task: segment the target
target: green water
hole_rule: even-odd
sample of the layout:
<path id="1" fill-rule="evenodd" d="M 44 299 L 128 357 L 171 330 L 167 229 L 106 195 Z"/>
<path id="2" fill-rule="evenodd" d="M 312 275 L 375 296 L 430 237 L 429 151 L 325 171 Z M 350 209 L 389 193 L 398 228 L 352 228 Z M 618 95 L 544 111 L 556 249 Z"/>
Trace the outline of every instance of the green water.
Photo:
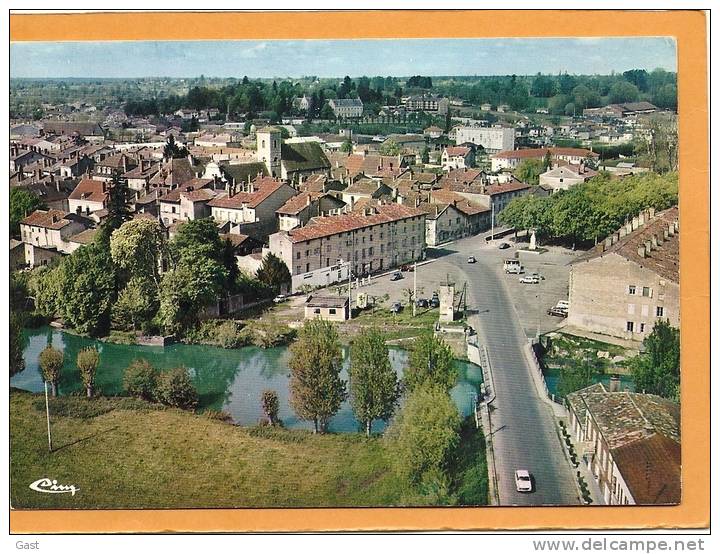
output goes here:
<path id="1" fill-rule="evenodd" d="M 556 395 L 561 373 L 559 369 L 549 369 L 544 371 L 544 376 L 549 392 Z M 592 382 L 596 383 L 600 382 L 609 390 L 611 375 L 609 374 L 594 374 L 592 377 Z M 630 376 L 620 375 L 620 385 L 622 390 L 634 390 L 634 384 L 633 380 Z"/>
<path id="2" fill-rule="evenodd" d="M 276 390 L 280 401 L 280 417 L 288 428 L 311 428 L 311 424 L 298 419 L 289 407 L 288 400 L 289 370 L 287 364 L 290 353 L 286 347 L 265 349 L 250 347 L 238 349 L 224 349 L 206 346 L 178 344 L 162 347 L 111 344 L 73 335 L 48 327 L 25 331 L 27 343 L 24 353 L 26 369 L 11 379 L 11 386 L 35 392 L 43 391 L 43 384 L 38 365 L 39 354 L 49 341 L 65 353 L 65 363 L 58 392 L 63 395 L 82 391 L 82 385 L 75 364 L 77 352 L 86 346 L 94 346 L 100 351 L 100 363 L 96 378 L 96 388 L 102 395 L 123 395 L 122 379 L 125 368 L 135 359 L 144 358 L 160 370 L 181 366 L 189 369 L 199 394 L 201 408 L 223 410 L 231 414 L 235 422 L 241 425 L 255 425 L 263 416 L 260 403 L 261 393 L 267 389 Z M 468 362 L 456 361 L 461 376 L 451 394 L 461 413 L 466 416 L 472 412 L 473 396 L 482 381 L 481 368 Z M 329 430 L 336 432 L 355 432 L 360 428 L 347 401 L 329 423 Z M 401 377 L 407 361 L 407 351 L 397 348 L 390 348 L 391 363 Z M 341 377 L 347 381 L 347 350 L 344 350 L 345 362 Z M 383 430 L 383 422 L 375 422 L 374 429 Z"/>

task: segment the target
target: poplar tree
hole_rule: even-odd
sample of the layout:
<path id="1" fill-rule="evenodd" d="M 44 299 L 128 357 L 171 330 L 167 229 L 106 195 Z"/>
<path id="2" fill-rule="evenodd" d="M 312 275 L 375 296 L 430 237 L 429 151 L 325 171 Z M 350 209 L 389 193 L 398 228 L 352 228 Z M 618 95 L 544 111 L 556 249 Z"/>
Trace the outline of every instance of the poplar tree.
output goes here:
<path id="1" fill-rule="evenodd" d="M 378 329 L 371 329 L 362 331 L 351 347 L 350 382 L 350 402 L 357 419 L 364 425 L 366 434 L 370 436 L 372 428 L 372 423 L 375 419 L 388 420 L 393 414 L 400 392 L 397 374 L 390 363 L 388 347 L 385 343 L 385 337 Z"/>
<path id="2" fill-rule="evenodd" d="M 300 419 L 314 422 L 314 433 L 325 432 L 330 418 L 337 413 L 346 396 L 346 382 L 340 379 L 340 372 L 342 364 L 341 347 L 337 331 L 333 323 L 320 319 L 315 319 L 306 322 L 300 331 L 297 341 L 290 346 L 291 355 L 289 365 L 291 371 L 290 380 L 290 405 Z"/>

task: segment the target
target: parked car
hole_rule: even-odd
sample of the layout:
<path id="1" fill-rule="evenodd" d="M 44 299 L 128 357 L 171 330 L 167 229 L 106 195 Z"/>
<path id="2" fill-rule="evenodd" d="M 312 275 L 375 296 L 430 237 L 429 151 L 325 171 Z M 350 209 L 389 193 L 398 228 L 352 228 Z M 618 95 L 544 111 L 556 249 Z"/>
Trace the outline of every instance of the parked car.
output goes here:
<path id="1" fill-rule="evenodd" d="M 280 303 L 286 301 L 288 298 L 288 296 L 283 294 L 281 294 L 277 296 L 273 299 L 274 304 L 275 303 Z"/>
<path id="2" fill-rule="evenodd" d="M 401 266 L 401 271 L 406 272 L 413 272 L 414 270 L 414 264 L 405 264 Z"/>
<path id="3" fill-rule="evenodd" d="M 416 306 L 422 308 L 427 308 L 429 305 L 429 303 L 427 299 L 422 298 L 418 298 L 416 301 Z"/>
<path id="4" fill-rule="evenodd" d="M 393 273 L 390 279 L 391 281 L 395 281 L 403 279 L 403 276 L 401 272 L 399 271 L 397 271 Z"/>
<path id="5" fill-rule="evenodd" d="M 434 294 L 430 301 L 430 307 L 433 308 L 438 308 L 440 305 L 439 297 L 435 295 Z"/>
<path id="6" fill-rule="evenodd" d="M 391 305 L 390 310 L 391 312 L 396 314 L 402 311 L 403 307 L 401 303 L 400 302 L 396 302 Z"/>
<path id="7" fill-rule="evenodd" d="M 565 300 L 559 300 L 556 304 L 555 308 L 563 309 L 566 311 L 570 310 L 569 309 L 569 301 Z"/>
<path id="8" fill-rule="evenodd" d="M 532 479 L 530 473 L 526 470 L 519 469 L 515 471 L 515 478 L 516 490 L 519 492 L 532 492 L 533 486 Z"/>
<path id="9" fill-rule="evenodd" d="M 535 277 L 539 280 L 544 280 L 545 278 L 542 274 L 535 272 L 534 272 L 529 275 Z"/>
<path id="10" fill-rule="evenodd" d="M 553 308 L 548 309 L 547 314 L 553 316 L 561 317 L 564 318 L 568 316 L 568 314 L 567 310 L 565 310 L 555 307 L 551 307 Z"/>
<path id="11" fill-rule="evenodd" d="M 467 258 L 467 263 L 472 264 L 476 263 L 476 258 L 472 255 Z"/>
<path id="12" fill-rule="evenodd" d="M 500 248 L 501 250 L 510 248 L 510 244 L 506 243 L 507 242 L 503 242 L 498 245 L 499 250 Z"/>
<path id="13" fill-rule="evenodd" d="M 520 277 L 519 282 L 525 284 L 537 284 L 541 281 L 540 280 L 537 276 L 531 275 L 526 275 L 522 277 Z"/>

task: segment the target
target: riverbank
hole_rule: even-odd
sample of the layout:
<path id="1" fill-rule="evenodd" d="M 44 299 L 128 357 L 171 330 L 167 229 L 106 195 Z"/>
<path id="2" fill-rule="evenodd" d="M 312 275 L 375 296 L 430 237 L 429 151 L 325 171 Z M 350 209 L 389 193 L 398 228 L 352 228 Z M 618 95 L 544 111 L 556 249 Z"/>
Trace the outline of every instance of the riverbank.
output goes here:
<path id="1" fill-rule="evenodd" d="M 388 449 L 380 437 L 366 437 L 359 433 L 316 435 L 306 431 L 257 427 L 241 428 L 204 416 L 125 398 L 101 398 L 90 400 L 80 397 L 67 398 L 53 410 L 51 398 L 53 453 L 48 452 L 43 396 L 12 389 L 10 396 L 11 503 L 14 508 L 199 508 L 331 506 L 398 506 L 412 494 L 392 471 Z M 459 499 L 483 505 L 483 485 L 474 486 L 475 475 L 483 473 L 484 454 L 481 435 L 469 440 L 466 428 L 451 480 L 459 487 Z M 76 494 L 39 494 L 27 486 L 43 476 L 80 488 Z"/>

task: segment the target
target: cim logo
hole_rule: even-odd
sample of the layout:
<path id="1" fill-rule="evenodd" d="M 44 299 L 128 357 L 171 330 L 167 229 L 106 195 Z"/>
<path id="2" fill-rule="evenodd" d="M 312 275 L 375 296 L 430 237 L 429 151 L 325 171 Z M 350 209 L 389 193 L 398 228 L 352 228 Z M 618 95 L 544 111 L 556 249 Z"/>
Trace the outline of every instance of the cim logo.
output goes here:
<path id="1" fill-rule="evenodd" d="M 58 484 L 57 480 L 52 480 L 48 478 L 42 478 L 29 485 L 29 488 L 37 492 L 54 494 L 69 493 L 74 496 L 80 489 L 72 485 L 62 485 Z"/>

